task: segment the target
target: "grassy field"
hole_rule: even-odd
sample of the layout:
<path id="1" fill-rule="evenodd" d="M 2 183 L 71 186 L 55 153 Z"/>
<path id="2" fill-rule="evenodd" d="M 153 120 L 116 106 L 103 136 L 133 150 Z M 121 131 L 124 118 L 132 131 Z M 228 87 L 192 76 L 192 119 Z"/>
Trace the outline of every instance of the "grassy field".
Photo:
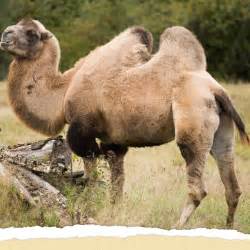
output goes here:
<path id="1" fill-rule="evenodd" d="M 100 224 L 157 227 L 169 229 L 177 221 L 184 203 L 187 190 L 185 176 L 185 165 L 176 145 L 172 143 L 158 147 L 139 149 L 130 149 L 125 160 L 125 194 L 122 204 L 111 207 L 105 194 L 107 190 L 102 188 L 80 190 L 66 185 L 63 190 L 69 200 L 69 210 L 79 207 L 85 214 L 92 217 Z M 224 189 L 214 161 L 210 156 L 204 175 L 208 194 L 194 215 L 185 228 L 205 227 L 210 228 L 224 228 L 227 210 L 224 194 Z M 31 209 L 26 207 L 12 189 L 0 184 L 0 227 L 38 225 L 57 225 L 58 221 L 53 211 L 45 210 L 41 221 L 41 209 Z M 250 233 L 250 149 L 241 145 L 237 139 L 236 150 L 236 171 L 243 194 L 242 193 L 235 220 L 235 229 L 243 232 Z M 18 121 L 8 106 L 6 95 L 6 87 L 4 83 L 0 83 L 0 144 L 11 144 L 22 143 L 42 138 L 42 136 L 28 129 Z M 248 131 L 250 131 L 250 114 L 249 110 L 250 100 L 250 85 L 244 84 L 233 85 L 227 83 L 226 88 L 229 92 L 237 108 L 246 122 Z"/>

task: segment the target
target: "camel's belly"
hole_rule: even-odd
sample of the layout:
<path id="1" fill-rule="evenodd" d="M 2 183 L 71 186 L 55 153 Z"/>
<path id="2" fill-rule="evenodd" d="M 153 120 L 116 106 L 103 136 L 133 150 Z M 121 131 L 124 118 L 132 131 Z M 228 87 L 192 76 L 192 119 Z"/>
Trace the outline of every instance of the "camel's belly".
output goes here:
<path id="1" fill-rule="evenodd" d="M 114 111 L 107 121 L 107 129 L 105 135 L 102 140 L 107 143 L 113 143 L 131 146 L 142 146 L 159 145 L 170 141 L 174 139 L 174 126 L 172 112 L 170 106 L 161 107 L 158 106 L 158 110 L 154 109 L 155 106 L 138 108 L 129 112 L 123 113 L 123 115 L 119 112 L 115 113 L 116 109 L 114 107 Z"/>

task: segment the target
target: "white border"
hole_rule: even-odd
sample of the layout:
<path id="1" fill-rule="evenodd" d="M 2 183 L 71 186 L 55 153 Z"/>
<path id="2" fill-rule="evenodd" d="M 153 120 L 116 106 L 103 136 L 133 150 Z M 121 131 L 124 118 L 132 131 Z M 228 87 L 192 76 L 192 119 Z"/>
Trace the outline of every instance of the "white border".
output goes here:
<path id="1" fill-rule="evenodd" d="M 49 227 L 40 227 L 38 226 L 34 227 L 14 228 L 10 228 L 0 229 L 0 240 L 9 240 L 16 239 L 20 240 L 31 239 L 57 239 L 66 238 L 89 237 L 101 236 L 108 237 L 124 237 L 145 235 L 158 236 L 173 236 L 196 237 L 203 237 L 224 239 L 231 240 L 250 240 L 250 235 L 239 232 L 235 230 L 231 230 L 211 229 L 201 228 L 186 230 L 166 230 L 155 228 L 132 227 L 118 226 L 110 226 L 88 225 L 76 225 L 72 226 L 68 226 L 63 228 Z"/>

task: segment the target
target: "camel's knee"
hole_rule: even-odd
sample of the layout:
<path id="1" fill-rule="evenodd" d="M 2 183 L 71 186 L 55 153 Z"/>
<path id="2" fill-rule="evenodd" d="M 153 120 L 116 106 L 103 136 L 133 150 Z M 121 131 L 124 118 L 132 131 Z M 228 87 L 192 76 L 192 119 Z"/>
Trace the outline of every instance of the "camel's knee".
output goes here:
<path id="1" fill-rule="evenodd" d="M 95 140 L 94 131 L 87 130 L 83 128 L 82 129 L 82 124 L 79 122 L 73 122 L 70 126 L 67 133 L 67 141 L 72 151 L 77 155 L 81 157 L 99 156 L 100 152 L 98 145 Z"/>
<path id="2" fill-rule="evenodd" d="M 236 208 L 238 204 L 239 200 L 240 197 L 242 193 L 239 187 L 235 190 L 231 190 L 230 192 L 226 191 L 226 199 L 228 206 L 233 207 L 231 208 Z"/>
<path id="3" fill-rule="evenodd" d="M 207 196 L 207 192 L 203 186 L 202 183 L 198 184 L 196 184 L 196 185 L 192 183 L 191 185 L 189 182 L 189 194 L 188 192 L 189 197 L 196 207 L 198 207 L 199 206 L 201 201 Z"/>
<path id="4" fill-rule="evenodd" d="M 202 176 L 205 163 L 204 159 L 206 158 L 206 152 L 205 152 L 201 154 L 199 150 L 196 149 L 195 144 L 190 141 L 184 140 L 179 140 L 178 143 L 177 143 L 180 149 L 182 155 L 186 162 L 187 177 L 189 192 L 188 194 L 191 201 L 196 207 L 199 206 L 199 205 L 201 201 L 207 194 L 203 183 Z"/>

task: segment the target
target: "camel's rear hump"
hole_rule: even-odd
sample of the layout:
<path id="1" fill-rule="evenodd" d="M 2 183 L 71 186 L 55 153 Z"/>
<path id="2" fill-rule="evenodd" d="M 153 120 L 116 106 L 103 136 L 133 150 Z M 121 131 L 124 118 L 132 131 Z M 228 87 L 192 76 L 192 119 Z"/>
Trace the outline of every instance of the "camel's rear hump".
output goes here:
<path id="1" fill-rule="evenodd" d="M 202 46 L 198 40 L 192 32 L 185 28 L 180 26 L 175 26 L 166 29 L 162 34 L 160 40 L 160 52 L 166 54 L 166 60 L 175 57 L 175 64 L 180 68 L 191 71 L 196 70 L 206 70 L 206 58 L 204 50 Z"/>

